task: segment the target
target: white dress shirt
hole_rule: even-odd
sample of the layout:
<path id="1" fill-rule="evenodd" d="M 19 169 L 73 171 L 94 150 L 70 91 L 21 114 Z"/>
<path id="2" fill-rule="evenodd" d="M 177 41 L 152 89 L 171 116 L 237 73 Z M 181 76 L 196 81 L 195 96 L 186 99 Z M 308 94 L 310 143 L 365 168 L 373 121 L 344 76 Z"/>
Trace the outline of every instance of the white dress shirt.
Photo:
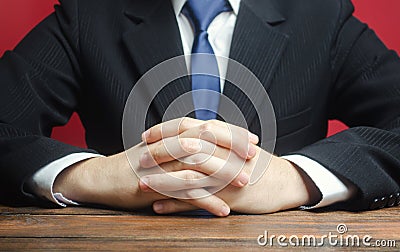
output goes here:
<path id="1" fill-rule="evenodd" d="M 295 164 L 303 170 L 312 180 L 316 185 L 321 193 L 322 197 L 321 201 L 313 206 L 304 206 L 303 209 L 307 209 L 327 206 L 331 204 L 349 199 L 352 193 L 347 186 L 327 169 L 317 162 L 307 157 L 299 155 L 292 155 L 281 157 Z M 99 156 L 91 153 L 75 153 L 57 160 L 40 169 L 27 183 L 36 195 L 44 197 L 62 206 L 70 204 L 78 204 L 67 199 L 57 192 L 53 192 L 53 185 L 56 178 L 63 170 L 74 164 L 83 160 Z M 228 0 L 231 6 L 233 11 L 220 13 L 212 22 L 208 28 L 209 40 L 216 56 L 229 57 L 233 32 L 240 7 L 240 0 Z M 189 21 L 181 12 L 186 0 L 171 0 L 176 17 L 180 32 L 184 54 L 190 55 L 194 39 L 194 30 Z M 224 77 L 226 76 L 227 66 L 226 61 L 217 59 L 221 78 L 220 84 L 222 93 L 224 86 Z M 187 68 L 190 69 L 190 56 L 186 58 Z"/>

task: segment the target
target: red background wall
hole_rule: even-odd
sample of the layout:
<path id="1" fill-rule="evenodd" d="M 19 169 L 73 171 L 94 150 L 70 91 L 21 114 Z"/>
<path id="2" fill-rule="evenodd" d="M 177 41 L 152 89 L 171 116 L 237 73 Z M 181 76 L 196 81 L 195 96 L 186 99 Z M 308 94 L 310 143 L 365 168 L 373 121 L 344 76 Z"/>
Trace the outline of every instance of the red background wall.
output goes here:
<path id="1" fill-rule="evenodd" d="M 0 57 L 7 50 L 11 49 L 22 39 L 24 35 L 53 10 L 53 5 L 59 1 L 55 0 L 0 0 Z M 400 54 L 400 17 L 399 13 L 400 9 L 400 0 L 387 0 L 383 1 L 375 0 L 353 0 L 356 10 L 355 15 L 363 21 L 369 24 L 377 33 L 389 48 L 397 50 Z M 70 121 L 66 126 L 57 128 L 53 130 L 53 137 L 67 143 L 80 146 L 85 146 L 84 131 L 77 115 L 75 113 Z M 333 134 L 341 130 L 346 129 L 344 125 L 336 121 L 331 121 L 329 129 L 329 135 Z"/>

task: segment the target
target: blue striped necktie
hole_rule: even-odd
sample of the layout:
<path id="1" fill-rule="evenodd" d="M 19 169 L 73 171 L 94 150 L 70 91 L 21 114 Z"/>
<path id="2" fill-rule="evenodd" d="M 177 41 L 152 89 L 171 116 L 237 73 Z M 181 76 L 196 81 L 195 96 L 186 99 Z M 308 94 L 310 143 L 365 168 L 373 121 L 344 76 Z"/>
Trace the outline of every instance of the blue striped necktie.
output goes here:
<path id="1" fill-rule="evenodd" d="M 210 24 L 220 13 L 233 10 L 226 0 L 188 0 L 182 10 L 182 13 L 188 18 L 195 30 L 195 36 L 192 49 L 191 66 L 191 70 L 192 94 L 196 118 L 202 120 L 216 119 L 217 115 L 221 92 L 218 66 L 216 57 L 208 39 L 208 35 L 207 30 Z"/>

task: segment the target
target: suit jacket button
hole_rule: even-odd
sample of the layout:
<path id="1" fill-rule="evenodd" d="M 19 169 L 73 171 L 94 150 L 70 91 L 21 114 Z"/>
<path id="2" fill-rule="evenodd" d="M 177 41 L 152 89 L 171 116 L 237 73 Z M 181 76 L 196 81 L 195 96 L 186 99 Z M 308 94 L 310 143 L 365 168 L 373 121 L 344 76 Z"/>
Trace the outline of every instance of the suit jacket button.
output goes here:
<path id="1" fill-rule="evenodd" d="M 395 205 L 400 205 L 400 193 L 397 193 L 396 196 L 396 201 Z"/>
<path id="2" fill-rule="evenodd" d="M 392 194 L 391 194 L 388 199 L 388 201 L 387 206 L 389 207 L 393 207 L 395 205 L 396 201 L 396 197 Z"/>
<path id="3" fill-rule="evenodd" d="M 380 201 L 381 201 L 379 207 L 379 208 L 383 208 L 387 206 L 388 200 L 388 198 L 386 197 L 382 197 Z"/>
<path id="4" fill-rule="evenodd" d="M 378 200 L 380 199 L 374 199 L 373 203 L 370 205 L 370 209 L 373 210 L 379 208 L 380 201 Z"/>

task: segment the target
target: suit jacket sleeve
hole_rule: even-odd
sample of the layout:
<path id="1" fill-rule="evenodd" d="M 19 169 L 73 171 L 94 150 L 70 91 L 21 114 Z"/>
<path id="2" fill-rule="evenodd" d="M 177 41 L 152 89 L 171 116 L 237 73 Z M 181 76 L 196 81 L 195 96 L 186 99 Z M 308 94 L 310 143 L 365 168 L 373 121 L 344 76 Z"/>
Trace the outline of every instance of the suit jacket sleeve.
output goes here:
<path id="1" fill-rule="evenodd" d="M 320 163 L 340 178 L 348 180 L 357 187 L 357 195 L 352 199 L 334 207 L 352 210 L 361 210 L 381 208 L 398 204 L 400 197 L 400 67 L 400 60 L 396 53 L 387 49 L 372 30 L 352 16 L 353 8 L 349 1 L 345 0 L 342 3 L 342 9 L 338 24 L 337 35 L 332 51 L 332 77 L 334 81 L 329 111 L 330 117 L 341 120 L 348 125 L 350 129 L 306 147 L 296 153 L 306 156 Z"/>
<path id="2" fill-rule="evenodd" d="M 75 1 L 67 1 L 56 7 L 56 11 L 39 25 L 12 51 L 6 52 L 0 61 L 0 203 L 16 204 L 29 203 L 33 200 L 29 194 L 25 193 L 23 188 L 24 182 L 34 174 L 40 168 L 51 162 L 69 154 L 77 152 L 95 152 L 67 145 L 49 138 L 53 126 L 65 124 L 79 103 L 81 88 L 81 75 L 79 67 L 79 44 L 77 20 L 77 10 Z"/>

